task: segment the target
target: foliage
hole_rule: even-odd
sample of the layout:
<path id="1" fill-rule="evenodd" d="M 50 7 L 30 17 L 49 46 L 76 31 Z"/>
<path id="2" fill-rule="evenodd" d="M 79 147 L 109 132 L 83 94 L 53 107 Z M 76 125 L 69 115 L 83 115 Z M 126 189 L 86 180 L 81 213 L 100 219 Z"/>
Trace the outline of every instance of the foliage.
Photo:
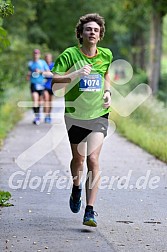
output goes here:
<path id="1" fill-rule="evenodd" d="M 16 48 L 12 50 L 5 51 L 5 54 L 2 54 L 0 60 L 1 69 L 0 70 L 0 91 L 1 93 L 6 91 L 10 89 L 18 86 L 22 87 L 25 82 L 25 79 L 26 75 L 25 71 L 27 64 L 24 50 L 20 47 L 20 48 L 18 51 Z M 10 65 L 8 60 L 6 60 L 7 58 L 10 59 Z"/>
<path id="2" fill-rule="evenodd" d="M 9 15 L 12 15 L 14 12 L 14 7 L 11 2 L 10 0 L 6 1 L 2 0 L 0 0 L 0 17 L 4 17 L 3 18 Z"/>
<path id="3" fill-rule="evenodd" d="M 117 91 L 124 96 L 126 96 L 134 89 L 140 84 L 143 83 L 148 84 L 147 76 L 146 72 L 142 71 L 143 70 L 138 69 L 136 73 L 134 73 L 132 79 L 127 83 L 123 85 L 118 85 L 113 83 L 112 85 Z"/>
<path id="4" fill-rule="evenodd" d="M 80 16 L 90 12 L 97 12 L 106 17 L 111 10 L 112 4 L 106 0 L 100 1 L 102 0 L 90 0 L 89 3 L 85 0 L 68 1 L 66 0 L 59 0 L 55 1 L 48 2 L 44 1 L 41 5 L 41 2 L 37 4 L 37 23 L 41 25 L 42 30 L 47 34 L 48 40 L 48 44 L 50 48 L 55 49 L 62 51 L 67 47 L 77 43 L 75 36 L 75 27 L 78 20 Z M 113 38 L 108 36 L 110 45 Z M 106 42 L 106 36 L 104 40 Z"/>
<path id="5" fill-rule="evenodd" d="M 1 27 L 0 28 L 0 52 L 9 46 L 10 44 L 8 37 L 7 31 Z"/>
<path id="6" fill-rule="evenodd" d="M 162 102 L 158 102 L 155 98 L 150 98 L 137 109 L 128 117 L 124 118 L 120 116 L 113 111 L 112 111 L 111 115 L 111 119 L 116 123 L 118 132 L 119 132 L 128 139 L 146 150 L 161 160 L 167 163 L 167 115 L 166 111 L 167 109 Z"/>
<path id="7" fill-rule="evenodd" d="M 161 12 L 163 16 L 164 15 L 167 13 L 167 7 L 166 0 L 161 0 L 155 1 L 157 0 L 153 0 L 151 1 L 152 7 L 153 8 L 158 12 Z"/>
<path id="8" fill-rule="evenodd" d="M 0 52 L 1 52 L 10 45 L 9 39 L 8 38 L 8 34 L 6 30 L 2 27 L 1 27 L 3 22 L 3 18 L 13 14 L 14 12 L 14 6 L 12 5 L 10 0 L 6 1 L 0 0 Z"/>
<path id="9" fill-rule="evenodd" d="M 1 95 L 0 114 L 1 121 L 0 128 L 0 148 L 3 144 L 3 140 L 7 135 L 13 128 L 16 123 L 22 118 L 23 112 L 25 112 L 25 110 L 21 108 L 18 107 L 17 104 L 20 100 L 25 101 L 30 100 L 30 95 L 28 85 L 26 88 L 26 86 L 21 88 L 17 87 L 12 89 L 10 89 Z"/>
<path id="10" fill-rule="evenodd" d="M 167 56 L 167 15 L 165 15 L 163 19 L 163 55 L 166 54 Z M 167 63 L 167 60 L 166 61 Z"/>
<path id="11" fill-rule="evenodd" d="M 11 197 L 11 196 L 10 192 L 0 191 L 0 206 L 2 207 L 6 206 L 5 207 L 13 206 L 14 205 L 10 203 L 6 203 L 6 201 L 8 201 Z"/>
<path id="12" fill-rule="evenodd" d="M 162 74 L 160 79 L 159 86 L 159 90 L 157 94 L 158 99 L 162 100 L 163 101 L 167 104 L 167 73 L 163 73 L 165 74 Z"/>
<path id="13" fill-rule="evenodd" d="M 132 62 L 132 54 L 139 54 L 142 48 L 142 44 L 143 42 L 146 50 L 147 48 L 149 27 L 150 17 L 148 14 L 150 7 L 146 0 L 141 0 L 140 4 L 135 0 L 123 0 L 121 1 L 114 1 L 112 6 L 113 12 L 113 16 L 112 35 L 114 38 L 114 43 L 116 46 L 117 51 L 116 52 L 116 56 L 120 58 L 121 56 L 128 60 Z M 133 62 L 133 63 L 137 64 L 137 62 Z M 141 43 L 141 39 L 143 40 Z"/>
<path id="14" fill-rule="evenodd" d="M 20 1 L 16 0 L 12 0 L 12 2 L 15 8 L 15 11 L 13 15 L 8 17 L 4 19 L 4 28 L 7 29 L 10 34 L 13 38 L 18 37 L 23 41 L 25 41 L 27 38 L 27 33 L 31 30 L 31 26 L 30 24 L 31 22 L 35 22 L 36 18 L 36 0 L 31 1 L 29 0 L 24 0 Z"/>

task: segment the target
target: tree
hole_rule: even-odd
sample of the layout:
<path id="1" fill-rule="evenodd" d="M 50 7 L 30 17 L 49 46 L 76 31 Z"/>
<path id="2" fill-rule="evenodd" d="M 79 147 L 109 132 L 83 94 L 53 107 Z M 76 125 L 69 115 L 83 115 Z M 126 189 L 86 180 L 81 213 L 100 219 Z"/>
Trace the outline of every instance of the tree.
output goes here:
<path id="1" fill-rule="evenodd" d="M 142 0 L 139 4 L 138 0 L 124 0 L 120 1 L 113 1 L 113 11 L 114 15 L 113 20 L 113 30 L 112 32 L 114 37 L 115 43 L 120 49 L 120 57 L 121 55 L 125 58 L 132 64 L 134 70 L 139 68 L 145 70 L 147 63 L 146 51 L 148 42 L 148 37 L 149 25 L 150 16 L 148 15 L 149 11 L 149 6 L 146 0 Z"/>
<path id="2" fill-rule="evenodd" d="M 84 15 L 87 13 L 96 12 L 100 13 L 100 15 L 104 16 L 106 20 L 106 24 L 111 26 L 111 17 L 109 17 L 109 13 L 112 12 L 112 3 L 107 0 L 89 0 L 89 4 L 87 0 L 77 0 L 73 1 L 65 0 L 58 0 L 54 1 L 50 0 L 47 0 L 38 2 L 37 7 L 37 19 L 35 25 L 38 24 L 43 32 L 47 35 L 48 40 L 48 44 L 51 49 L 61 51 L 67 47 L 76 44 L 75 31 L 75 26 L 80 16 Z M 112 36 L 105 36 L 104 41 L 102 41 L 101 45 L 105 43 L 106 47 L 109 42 L 111 45 L 112 40 Z"/>
<path id="3" fill-rule="evenodd" d="M 13 14 L 14 12 L 14 7 L 11 2 L 12 1 L 6 1 L 0 0 L 0 25 L 1 23 L 0 28 L 0 52 L 10 45 L 9 39 L 8 38 L 8 34 L 6 30 L 2 27 L 3 22 L 3 18 Z"/>
<path id="4" fill-rule="evenodd" d="M 28 34 L 32 27 L 32 22 L 35 22 L 36 18 L 36 5 L 38 0 L 32 0 L 34 1 L 26 0 L 22 0 L 20 1 L 16 0 L 12 0 L 13 5 L 14 3 L 15 9 L 14 15 L 8 17 L 8 19 L 5 19 L 4 22 L 4 28 L 9 32 L 12 37 L 13 41 L 15 38 L 19 38 L 21 40 L 27 41 Z"/>
<path id="5" fill-rule="evenodd" d="M 162 44 L 162 28 L 163 18 L 164 16 L 167 12 L 167 7 L 166 0 L 161 0 L 157 1 L 155 0 L 151 0 L 152 7 L 151 16 L 151 20 L 150 39 L 150 55 L 149 74 L 148 72 L 149 78 L 149 84 L 152 89 L 153 94 L 156 94 L 158 90 L 159 86 L 158 87 L 160 76 L 161 68 L 161 64 Z"/>

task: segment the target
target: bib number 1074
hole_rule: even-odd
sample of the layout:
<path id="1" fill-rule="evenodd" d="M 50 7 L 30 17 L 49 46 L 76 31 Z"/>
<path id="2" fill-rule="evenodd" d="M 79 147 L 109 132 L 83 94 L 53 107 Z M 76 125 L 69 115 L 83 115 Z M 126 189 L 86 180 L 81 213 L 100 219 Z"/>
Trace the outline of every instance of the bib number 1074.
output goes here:
<path id="1" fill-rule="evenodd" d="M 97 74 L 90 74 L 92 75 L 84 76 L 82 77 L 79 84 L 79 90 L 82 91 L 100 91 L 101 89 L 101 75 Z"/>
<path id="2" fill-rule="evenodd" d="M 95 80 L 94 79 L 92 80 L 88 79 L 84 79 L 85 88 L 86 87 L 93 87 L 101 85 L 100 84 L 99 79 Z"/>

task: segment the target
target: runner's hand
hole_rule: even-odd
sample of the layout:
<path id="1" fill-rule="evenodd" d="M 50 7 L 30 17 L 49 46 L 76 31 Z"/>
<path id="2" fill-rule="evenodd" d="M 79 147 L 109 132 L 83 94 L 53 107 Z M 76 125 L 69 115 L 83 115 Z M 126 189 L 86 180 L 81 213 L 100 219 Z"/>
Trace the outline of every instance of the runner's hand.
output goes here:
<path id="1" fill-rule="evenodd" d="M 79 76 L 85 76 L 89 75 L 92 69 L 92 65 L 90 64 L 88 65 L 86 65 L 78 70 L 77 71 Z"/>
<path id="2" fill-rule="evenodd" d="M 37 73 L 41 73 L 41 70 L 37 69 L 35 69 L 36 74 Z"/>
<path id="3" fill-rule="evenodd" d="M 104 105 L 103 103 L 104 108 L 107 108 L 111 106 L 111 96 L 109 92 L 105 92 L 107 93 L 104 93 L 103 97 L 104 101 Z"/>

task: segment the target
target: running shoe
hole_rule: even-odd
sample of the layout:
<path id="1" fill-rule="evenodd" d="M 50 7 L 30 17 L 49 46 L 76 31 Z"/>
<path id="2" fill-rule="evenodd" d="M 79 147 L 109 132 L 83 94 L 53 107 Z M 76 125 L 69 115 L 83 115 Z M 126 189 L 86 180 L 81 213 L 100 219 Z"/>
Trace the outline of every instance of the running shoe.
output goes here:
<path id="1" fill-rule="evenodd" d="M 33 124 L 38 125 L 40 124 L 40 119 L 39 118 L 35 118 L 33 122 Z"/>
<path id="2" fill-rule="evenodd" d="M 94 227 L 98 226 L 97 225 L 97 222 L 95 218 L 95 216 L 98 216 L 97 212 L 96 212 L 92 210 L 86 210 L 84 216 L 83 221 L 83 225 Z"/>
<path id="3" fill-rule="evenodd" d="M 45 117 L 45 123 L 46 123 L 50 124 L 51 122 L 51 118 L 49 117 Z"/>
<path id="4" fill-rule="evenodd" d="M 78 193 L 80 194 L 78 196 L 79 200 L 75 201 L 74 202 L 73 198 L 72 194 L 71 194 L 69 203 L 71 211 L 74 213 L 78 213 L 80 211 L 81 205 L 81 189 Z"/>

